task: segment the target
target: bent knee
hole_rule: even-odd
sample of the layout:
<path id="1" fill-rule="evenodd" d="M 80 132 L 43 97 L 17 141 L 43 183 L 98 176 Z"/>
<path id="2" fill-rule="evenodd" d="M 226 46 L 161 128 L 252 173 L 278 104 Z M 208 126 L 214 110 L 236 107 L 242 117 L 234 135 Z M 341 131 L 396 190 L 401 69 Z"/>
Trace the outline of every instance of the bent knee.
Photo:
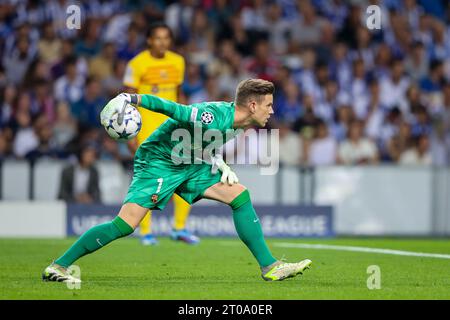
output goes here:
<path id="1" fill-rule="evenodd" d="M 140 222 L 144 217 L 148 210 L 147 208 L 144 208 L 134 203 L 127 203 L 122 206 L 122 207 L 118 215 L 119 217 L 125 221 L 128 225 L 134 229 L 135 229 L 139 226 Z"/>

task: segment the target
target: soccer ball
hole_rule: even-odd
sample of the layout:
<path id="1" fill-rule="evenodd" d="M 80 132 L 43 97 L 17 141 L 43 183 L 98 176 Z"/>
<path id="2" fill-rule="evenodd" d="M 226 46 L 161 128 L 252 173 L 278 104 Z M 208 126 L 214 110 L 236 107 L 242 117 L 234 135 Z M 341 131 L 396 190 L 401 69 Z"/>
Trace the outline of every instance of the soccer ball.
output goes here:
<path id="1" fill-rule="evenodd" d="M 116 140 L 123 141 L 129 140 L 133 138 L 137 135 L 141 128 L 142 124 L 141 116 L 138 110 L 133 106 L 128 104 L 126 107 L 122 124 L 120 126 L 117 122 L 118 114 L 114 114 L 105 128 L 109 136 Z"/>

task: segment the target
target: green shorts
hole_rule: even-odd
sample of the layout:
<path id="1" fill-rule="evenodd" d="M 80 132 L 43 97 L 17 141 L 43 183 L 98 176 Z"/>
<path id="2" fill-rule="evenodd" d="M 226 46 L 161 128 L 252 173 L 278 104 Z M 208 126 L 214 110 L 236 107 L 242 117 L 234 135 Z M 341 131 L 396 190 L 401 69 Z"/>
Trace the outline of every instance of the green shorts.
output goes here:
<path id="1" fill-rule="evenodd" d="M 171 160 L 162 158 L 157 156 L 153 157 L 148 154 L 142 155 L 142 152 L 137 152 L 134 161 L 134 172 L 132 181 L 127 194 L 123 203 L 135 203 L 143 207 L 151 209 L 162 210 L 175 192 L 177 194 L 190 204 L 192 204 L 201 199 L 206 189 L 220 181 L 220 173 L 214 174 L 211 173 L 211 165 L 205 164 L 185 164 L 175 165 Z"/>

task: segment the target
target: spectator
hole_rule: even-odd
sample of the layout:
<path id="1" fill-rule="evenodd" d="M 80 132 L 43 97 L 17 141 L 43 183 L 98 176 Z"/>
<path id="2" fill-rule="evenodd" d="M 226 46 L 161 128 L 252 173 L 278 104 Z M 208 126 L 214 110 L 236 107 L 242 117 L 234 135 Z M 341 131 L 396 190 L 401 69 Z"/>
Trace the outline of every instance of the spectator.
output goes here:
<path id="1" fill-rule="evenodd" d="M 342 104 L 335 110 L 335 114 L 333 123 L 331 126 L 331 130 L 332 134 L 338 142 L 343 141 L 347 135 L 348 129 L 349 131 L 350 124 L 355 118 L 353 110 L 351 106 L 346 104 Z"/>
<path id="2" fill-rule="evenodd" d="M 20 84 L 23 80 L 28 68 L 34 59 L 35 55 L 34 51 L 30 47 L 30 43 L 28 37 L 22 37 L 17 40 L 17 45 L 10 54 L 8 54 L 4 57 L 2 62 L 5 69 L 6 77 L 8 82 L 16 85 Z"/>
<path id="3" fill-rule="evenodd" d="M 318 123 L 320 119 L 315 115 L 313 98 L 309 95 L 304 95 L 302 103 L 302 115 L 294 122 L 293 126 L 293 130 L 301 135 L 304 142 L 309 140 L 314 137 L 314 132 Z"/>
<path id="4" fill-rule="evenodd" d="M 0 128 L 3 128 L 8 123 L 9 123 L 12 117 L 14 101 L 16 100 L 17 92 L 17 88 L 13 85 L 7 85 L 4 89 L 1 98 L 2 103 L 0 105 Z"/>
<path id="5" fill-rule="evenodd" d="M 432 60 L 430 64 L 430 73 L 420 81 L 420 87 L 424 92 L 429 94 L 431 93 L 441 91 L 444 80 L 444 66 L 442 60 Z"/>
<path id="6" fill-rule="evenodd" d="M 203 9 L 196 9 L 194 12 L 189 40 L 189 54 L 191 58 L 201 65 L 205 65 L 212 61 L 212 53 L 214 50 L 214 34 L 212 29 L 208 27 L 208 22 L 206 14 Z"/>
<path id="7" fill-rule="evenodd" d="M 56 108 L 56 119 L 53 126 L 53 131 L 54 145 L 56 149 L 60 151 L 65 150 L 65 148 L 70 141 L 74 139 L 77 133 L 77 127 L 76 122 L 71 115 L 69 105 L 65 102 L 60 101 Z"/>
<path id="8" fill-rule="evenodd" d="M 251 6 L 245 6 L 242 10 L 241 16 L 242 24 L 245 30 L 256 36 L 260 33 L 265 33 L 269 26 L 266 15 L 266 8 L 264 4 L 264 0 L 251 0 Z"/>
<path id="9" fill-rule="evenodd" d="M 49 87 L 49 83 L 44 79 L 37 79 L 34 85 L 34 89 L 32 93 L 32 99 L 31 108 L 33 111 L 33 113 L 42 113 L 46 118 L 50 125 L 55 121 L 55 102 L 53 96 L 51 95 L 51 91 Z"/>
<path id="10" fill-rule="evenodd" d="M 286 19 L 282 17 L 282 10 L 279 4 L 275 2 L 268 4 L 267 13 L 267 24 L 271 27 L 267 29 L 269 35 L 269 39 L 271 51 L 278 55 L 285 54 L 288 48 L 288 37 L 290 33 L 290 23 Z"/>
<path id="11" fill-rule="evenodd" d="M 140 52 L 143 46 L 145 40 L 144 37 L 140 36 L 138 26 L 134 23 L 130 23 L 129 27 L 128 27 L 126 43 L 119 47 L 117 55 L 118 59 L 128 61 L 130 60 Z"/>
<path id="12" fill-rule="evenodd" d="M 173 3 L 168 6 L 165 11 L 165 22 L 170 28 L 174 33 L 175 41 L 181 43 L 187 43 L 189 36 L 189 27 L 191 24 L 194 12 L 194 0 L 181 0 L 183 1 Z"/>
<path id="13" fill-rule="evenodd" d="M 344 91 L 350 91 L 350 87 L 352 75 L 352 68 L 349 56 L 348 56 L 346 43 L 341 42 L 337 42 L 334 47 L 333 50 L 332 58 L 329 64 L 330 68 L 330 73 L 333 74 L 338 83 L 339 87 Z"/>
<path id="14" fill-rule="evenodd" d="M 75 57 L 69 57 L 65 62 L 65 75 L 61 76 L 55 83 L 54 88 L 54 92 L 55 98 L 59 101 L 64 101 L 69 103 L 73 103 L 81 99 L 83 94 L 84 86 L 84 78 L 78 74 L 77 69 L 77 61 Z"/>
<path id="15" fill-rule="evenodd" d="M 273 81 L 278 62 L 271 54 L 268 41 L 261 39 L 255 45 L 254 53 L 254 57 L 250 58 L 246 66 L 247 71 L 255 76 L 255 77 L 270 81 Z"/>
<path id="16" fill-rule="evenodd" d="M 43 26 L 43 30 L 41 38 L 38 43 L 38 47 L 40 59 L 44 62 L 50 66 L 56 64 L 59 60 L 62 44 L 61 39 L 57 38 L 52 24 L 49 22 Z"/>
<path id="17" fill-rule="evenodd" d="M 220 92 L 226 93 L 230 96 L 234 96 L 237 85 L 242 81 L 246 79 L 251 78 L 251 75 L 243 68 L 242 63 L 242 58 L 240 54 L 233 50 L 229 58 L 227 66 L 228 66 L 227 70 L 222 71 L 218 76 L 218 85 L 220 89 Z"/>
<path id="18" fill-rule="evenodd" d="M 305 94 L 316 96 L 316 77 L 314 73 L 314 68 L 316 64 L 317 59 L 315 51 L 311 48 L 306 48 L 302 53 L 301 60 L 302 62 L 301 69 L 297 70 L 293 73 L 293 77 L 296 82 L 300 87 L 302 92 L 307 93 Z"/>
<path id="19" fill-rule="evenodd" d="M 185 80 L 181 86 L 181 88 L 184 94 L 188 97 L 202 90 L 204 84 L 200 73 L 200 69 L 199 65 L 192 63 L 187 63 L 186 68 L 186 76 Z"/>
<path id="20" fill-rule="evenodd" d="M 19 109 L 15 115 L 15 121 L 17 126 L 13 143 L 13 152 L 16 157 L 21 158 L 25 157 L 26 154 L 37 147 L 39 142 L 36 132 L 33 128 L 29 111 L 24 109 Z M 38 126 L 36 122 L 35 127 Z"/>
<path id="21" fill-rule="evenodd" d="M 252 52 L 253 45 L 252 39 L 248 34 L 244 28 L 241 21 L 240 14 L 237 14 L 233 16 L 232 15 L 230 24 L 231 26 L 231 31 L 230 35 L 227 35 L 227 38 L 232 38 L 236 46 L 237 51 L 244 56 L 249 56 Z"/>
<path id="22" fill-rule="evenodd" d="M 430 117 L 425 107 L 424 106 L 419 106 L 414 114 L 414 116 L 411 129 L 413 137 L 417 137 L 423 135 L 428 135 L 430 134 L 432 129 Z"/>
<path id="23" fill-rule="evenodd" d="M 75 62 L 76 68 L 75 68 L 77 75 L 84 77 L 87 75 L 88 70 L 88 66 L 87 62 L 85 58 L 81 56 L 75 56 L 73 52 L 74 50 L 74 42 L 66 39 L 62 41 L 61 50 L 60 54 L 59 59 L 51 68 L 51 74 L 53 79 L 57 79 L 65 74 L 68 61 L 74 60 Z"/>
<path id="24" fill-rule="evenodd" d="M 214 76 L 210 75 L 206 80 L 204 87 L 199 91 L 194 94 L 192 94 L 188 100 L 189 104 L 198 103 L 206 101 L 217 101 L 219 100 L 219 96 L 220 94 L 216 76 Z"/>
<path id="25" fill-rule="evenodd" d="M 129 162 L 132 164 L 133 156 L 125 143 L 117 143 L 107 135 L 102 136 L 100 154 L 99 158 L 102 160 L 113 160 L 118 161 L 125 164 Z"/>
<path id="26" fill-rule="evenodd" d="M 379 79 L 390 75 L 390 67 L 392 63 L 393 57 L 393 55 L 390 47 L 385 43 L 380 43 L 376 51 L 375 60 L 375 65 L 373 69 L 373 75 Z"/>
<path id="27" fill-rule="evenodd" d="M 391 137 L 387 144 L 386 152 L 381 155 L 382 159 L 389 162 L 396 163 L 398 162 L 402 154 L 411 147 L 412 140 L 411 129 L 410 125 L 406 122 L 402 122 L 399 127 L 399 129 L 397 133 Z"/>
<path id="28" fill-rule="evenodd" d="M 293 26 L 291 30 L 292 40 L 298 43 L 303 46 L 312 45 L 316 45 L 321 37 L 322 32 L 325 23 L 322 18 L 316 15 L 316 11 L 309 1 L 302 1 L 298 2 L 301 14 L 302 14 L 302 19 L 297 20 L 298 22 Z"/>
<path id="29" fill-rule="evenodd" d="M 10 147 L 7 135 L 4 131 L 0 130 L 0 161 L 2 161 L 6 159 L 10 153 Z"/>
<path id="30" fill-rule="evenodd" d="M 366 122 L 366 127 L 365 131 L 368 137 L 374 140 L 380 140 L 382 133 L 382 128 L 383 122 L 385 118 L 385 107 L 381 103 L 380 87 L 378 80 L 373 79 L 369 84 L 369 93 L 370 97 L 368 102 L 367 113 L 365 116 Z"/>
<path id="31" fill-rule="evenodd" d="M 338 90 L 338 84 L 333 80 L 328 80 L 324 85 L 324 97 L 318 103 L 315 109 L 316 115 L 327 123 L 331 124 L 333 120 L 334 113 L 337 108 L 339 103 Z M 341 92 L 341 98 L 345 95 Z"/>
<path id="32" fill-rule="evenodd" d="M 102 108 L 106 105 L 107 101 L 102 92 L 101 84 L 97 78 L 93 77 L 89 77 L 86 82 L 86 87 L 84 96 L 79 100 L 71 105 L 71 112 L 74 117 L 83 125 L 93 127 L 100 127 L 99 116 Z"/>
<path id="33" fill-rule="evenodd" d="M 30 65 L 25 75 L 22 85 L 24 88 L 31 89 L 36 85 L 34 84 L 44 81 L 48 83 L 52 80 L 51 71 L 47 64 L 40 59 L 35 59 Z"/>
<path id="34" fill-rule="evenodd" d="M 415 84 L 413 84 L 407 89 L 406 94 L 406 106 L 404 110 L 402 110 L 403 113 L 405 117 L 410 118 L 412 114 L 416 113 L 418 109 L 422 106 L 421 97 L 421 93 L 420 88 Z"/>
<path id="35" fill-rule="evenodd" d="M 356 46 L 352 49 L 349 56 L 355 59 L 362 59 L 366 68 L 372 69 L 374 65 L 374 51 L 372 45 L 371 38 L 371 34 L 369 30 L 366 26 L 360 26 L 358 28 L 356 34 Z"/>
<path id="36" fill-rule="evenodd" d="M 113 65 L 113 73 L 105 79 L 102 82 L 102 86 L 105 91 L 106 89 L 107 95 L 108 97 L 112 97 L 118 94 L 122 89 L 123 85 L 122 83 L 126 68 L 126 61 L 122 60 L 116 60 Z"/>
<path id="37" fill-rule="evenodd" d="M 89 58 L 93 57 L 99 53 L 101 49 L 102 44 L 100 40 L 100 24 L 98 20 L 94 19 L 89 19 L 86 23 L 85 21 L 86 26 L 82 30 L 83 34 L 81 35 L 81 39 L 78 40 L 75 45 L 75 51 L 76 55 L 80 55 L 85 57 L 89 59 Z"/>
<path id="38" fill-rule="evenodd" d="M 95 166 L 97 154 L 96 148 L 92 145 L 87 145 L 80 148 L 82 149 L 78 151 L 78 163 L 74 165 L 70 165 L 62 171 L 58 198 L 68 202 L 80 203 L 83 204 L 96 203 L 100 202 L 99 175 L 98 171 Z"/>
<path id="39" fill-rule="evenodd" d="M 432 24 L 433 36 L 433 44 L 430 48 L 429 56 L 433 59 L 444 60 L 450 58 L 450 40 L 449 33 L 444 23 L 434 20 Z"/>
<path id="40" fill-rule="evenodd" d="M 434 130 L 431 134 L 430 139 L 430 152 L 432 160 L 432 164 L 436 166 L 448 166 L 450 163 L 450 151 L 449 153 L 450 147 L 450 139 L 448 135 L 446 135 L 445 129 L 445 125 L 441 118 L 435 122 Z"/>
<path id="41" fill-rule="evenodd" d="M 277 96 L 274 103 L 276 107 L 275 108 L 275 115 L 277 119 L 283 122 L 292 123 L 300 116 L 302 111 L 302 107 L 300 101 L 300 92 L 298 87 L 295 82 L 291 81 L 287 81 L 283 87 L 281 92 Z"/>
<path id="42" fill-rule="evenodd" d="M 308 164 L 314 166 L 332 165 L 336 163 L 337 145 L 336 140 L 330 135 L 328 129 L 327 124 L 323 121 L 319 121 L 316 132 L 315 137 L 309 147 L 308 154 Z"/>
<path id="43" fill-rule="evenodd" d="M 216 0 L 208 10 L 209 23 L 212 25 L 218 40 L 221 40 L 227 37 L 227 35 L 231 33 L 230 21 L 233 15 L 238 11 L 236 7 L 240 5 L 226 0 Z"/>
<path id="44" fill-rule="evenodd" d="M 35 128 L 35 132 L 37 136 L 38 140 L 38 145 L 34 149 L 30 151 L 25 155 L 26 159 L 33 162 L 39 159 L 44 158 L 58 158 L 59 156 L 58 152 L 52 145 L 52 135 L 53 131 L 49 123 L 46 119 L 45 115 L 40 115 L 36 121 Z"/>
<path id="45" fill-rule="evenodd" d="M 443 92 L 443 98 L 442 107 L 439 109 L 440 113 L 434 116 L 440 117 L 442 118 L 444 129 L 446 133 L 450 132 L 450 81 L 449 81 L 445 84 Z"/>
<path id="46" fill-rule="evenodd" d="M 406 71 L 412 79 L 412 80 L 416 82 L 425 77 L 428 71 L 429 65 L 429 61 L 427 58 L 426 52 L 424 46 L 421 42 L 417 41 L 411 45 L 411 54 L 406 58 L 405 63 L 405 69 Z"/>
<path id="47" fill-rule="evenodd" d="M 299 134 L 292 131 L 290 127 L 289 123 L 282 122 L 277 125 L 279 129 L 279 160 L 281 164 L 288 165 L 299 165 L 303 163 L 303 145 L 302 140 Z"/>
<path id="48" fill-rule="evenodd" d="M 378 162 L 378 155 L 376 145 L 372 141 L 367 138 L 363 138 L 363 125 L 361 121 L 353 121 L 350 125 L 349 129 L 348 138 L 344 141 L 340 143 L 338 151 L 338 163 L 346 165 L 365 164 L 374 164 Z"/>
<path id="49" fill-rule="evenodd" d="M 389 76 L 383 77 L 380 83 L 381 99 L 382 104 L 388 108 L 392 108 L 394 106 L 399 106 L 401 110 L 405 110 L 407 105 L 405 95 L 408 88 L 410 82 L 404 74 L 403 60 L 399 59 L 394 59 L 391 63 L 390 69 L 391 71 Z"/>
<path id="50" fill-rule="evenodd" d="M 89 60 L 89 75 L 97 78 L 101 81 L 111 76 L 113 72 L 113 66 L 115 61 L 116 55 L 116 51 L 115 47 L 113 43 L 109 42 L 104 44 L 100 53 Z"/>
<path id="51" fill-rule="evenodd" d="M 367 112 L 367 104 L 368 98 L 367 81 L 366 72 L 363 59 L 356 59 L 353 63 L 353 69 L 351 86 L 350 91 L 351 96 L 353 103 L 354 110 L 355 114 L 358 119 L 362 119 Z"/>
<path id="52" fill-rule="evenodd" d="M 420 135 L 414 139 L 413 147 L 403 152 L 399 160 L 399 164 L 404 165 L 431 165 L 432 161 L 431 156 L 429 150 L 429 138 L 425 135 Z"/>

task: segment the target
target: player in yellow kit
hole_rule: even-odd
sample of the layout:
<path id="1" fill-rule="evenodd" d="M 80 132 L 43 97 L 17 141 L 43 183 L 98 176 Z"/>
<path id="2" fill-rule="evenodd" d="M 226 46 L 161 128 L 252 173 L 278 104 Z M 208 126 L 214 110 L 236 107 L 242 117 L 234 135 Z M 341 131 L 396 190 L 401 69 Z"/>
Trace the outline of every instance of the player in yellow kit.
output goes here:
<path id="1" fill-rule="evenodd" d="M 150 94 L 173 101 L 179 101 L 180 87 L 183 81 L 185 65 L 183 57 L 169 50 L 171 44 L 172 36 L 170 28 L 163 23 L 158 22 L 152 24 L 147 33 L 147 43 L 148 49 L 143 51 L 130 60 L 127 66 L 123 83 L 129 93 Z M 191 244 L 196 244 L 201 240 L 189 232 L 185 227 L 190 208 L 189 204 L 176 194 L 173 197 L 174 207 L 174 224 L 171 235 L 172 240 L 179 240 Z M 142 117 L 142 127 L 138 135 L 136 140 L 130 142 L 129 147 L 134 153 L 140 144 L 144 142 L 160 125 L 169 118 L 165 115 L 142 108 L 138 108 Z M 141 243 L 145 245 L 152 245 L 157 244 L 157 238 L 152 234 L 151 225 L 151 212 L 150 210 L 140 224 Z"/>

